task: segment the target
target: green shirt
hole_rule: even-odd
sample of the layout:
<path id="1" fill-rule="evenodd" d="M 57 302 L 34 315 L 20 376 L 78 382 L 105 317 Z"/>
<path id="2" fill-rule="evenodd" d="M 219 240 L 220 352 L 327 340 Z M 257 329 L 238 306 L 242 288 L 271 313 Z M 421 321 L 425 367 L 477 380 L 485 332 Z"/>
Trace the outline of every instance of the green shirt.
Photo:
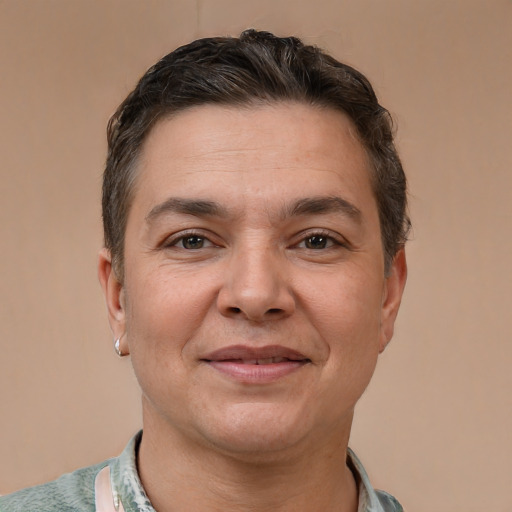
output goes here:
<path id="1" fill-rule="evenodd" d="M 143 488 L 138 475 L 136 465 L 136 456 L 142 435 L 142 431 L 132 438 L 121 455 L 96 465 L 80 469 L 72 473 L 66 474 L 52 482 L 22 490 L 0 498 L 0 512 L 95 512 L 94 482 L 99 471 L 106 466 L 110 466 L 114 503 L 118 498 L 122 503 L 126 512 L 155 512 Z M 403 512 L 402 508 L 395 498 L 385 492 L 374 490 L 362 465 L 353 452 L 349 449 L 348 454 L 348 463 L 356 478 L 359 488 L 359 501 L 358 512 Z"/>

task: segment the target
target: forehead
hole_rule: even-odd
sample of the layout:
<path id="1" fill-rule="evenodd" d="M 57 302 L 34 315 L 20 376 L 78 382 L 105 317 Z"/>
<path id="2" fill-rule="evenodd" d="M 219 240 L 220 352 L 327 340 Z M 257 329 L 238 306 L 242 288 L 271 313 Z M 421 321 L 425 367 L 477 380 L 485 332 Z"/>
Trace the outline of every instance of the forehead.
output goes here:
<path id="1" fill-rule="evenodd" d="M 366 153 L 357 137 L 355 128 L 347 116 L 335 110 L 318 108 L 298 103 L 280 103 L 266 106 L 232 107 L 209 105 L 191 108 L 172 117 L 159 121 L 146 139 L 138 165 L 134 203 L 144 203 L 146 210 L 170 196 L 192 196 L 206 198 L 216 193 L 223 193 L 227 200 L 241 199 L 245 205 L 264 206 L 273 200 L 300 199 L 301 195 L 337 195 L 341 192 L 350 202 L 373 200 L 368 169 L 369 165 Z"/>

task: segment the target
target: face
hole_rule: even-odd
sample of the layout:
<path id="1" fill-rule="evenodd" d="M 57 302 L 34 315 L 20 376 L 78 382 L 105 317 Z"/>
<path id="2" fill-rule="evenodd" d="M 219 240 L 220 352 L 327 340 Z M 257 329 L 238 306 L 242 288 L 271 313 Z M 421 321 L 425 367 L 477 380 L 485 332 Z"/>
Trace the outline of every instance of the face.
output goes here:
<path id="1" fill-rule="evenodd" d="M 126 230 L 124 283 L 118 283 L 111 271 L 109 254 L 105 251 L 100 256 L 100 277 L 108 299 L 111 326 L 125 353 L 129 352 L 143 393 L 145 429 L 176 434 L 194 442 L 228 452 L 276 451 L 299 446 L 314 448 L 322 439 L 337 442 L 349 433 L 354 405 L 368 384 L 379 355 L 391 337 L 405 279 L 405 259 L 400 251 L 386 278 L 378 214 L 370 183 L 367 158 L 349 120 L 341 113 L 299 104 L 279 104 L 244 109 L 213 106 L 196 107 L 158 123 L 149 136 L 139 162 L 138 178 Z"/>

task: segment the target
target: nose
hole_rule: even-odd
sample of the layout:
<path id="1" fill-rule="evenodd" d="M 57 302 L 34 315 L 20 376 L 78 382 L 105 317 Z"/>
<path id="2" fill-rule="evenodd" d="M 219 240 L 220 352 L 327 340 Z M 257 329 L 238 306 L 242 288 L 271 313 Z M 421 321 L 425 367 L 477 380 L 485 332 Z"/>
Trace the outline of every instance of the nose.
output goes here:
<path id="1" fill-rule="evenodd" d="M 222 287 L 218 293 L 217 304 L 220 312 L 225 316 L 235 318 L 244 318 L 253 322 L 264 322 L 284 318 L 292 314 L 295 309 L 295 299 L 292 292 L 287 263 L 284 255 L 277 254 L 272 248 L 266 247 L 255 249 L 254 247 L 234 252 L 226 269 Z"/>

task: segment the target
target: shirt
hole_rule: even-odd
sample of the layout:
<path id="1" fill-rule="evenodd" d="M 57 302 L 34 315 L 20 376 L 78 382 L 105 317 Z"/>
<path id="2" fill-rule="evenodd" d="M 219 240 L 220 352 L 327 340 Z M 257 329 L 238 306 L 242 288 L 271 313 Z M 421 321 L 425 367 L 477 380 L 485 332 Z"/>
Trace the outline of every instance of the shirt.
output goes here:
<path id="1" fill-rule="evenodd" d="M 18 491 L 0 498 L 0 512 L 95 512 L 94 482 L 99 471 L 108 465 L 110 469 L 114 503 L 121 501 L 126 512 L 155 512 L 143 488 L 137 472 L 136 457 L 142 435 L 142 431 L 132 438 L 120 456 L 64 475 L 52 482 Z M 347 462 L 355 477 L 359 488 L 359 499 L 358 512 L 403 512 L 402 507 L 394 497 L 382 491 L 377 491 L 372 488 L 367 474 L 356 455 L 349 448 Z"/>

